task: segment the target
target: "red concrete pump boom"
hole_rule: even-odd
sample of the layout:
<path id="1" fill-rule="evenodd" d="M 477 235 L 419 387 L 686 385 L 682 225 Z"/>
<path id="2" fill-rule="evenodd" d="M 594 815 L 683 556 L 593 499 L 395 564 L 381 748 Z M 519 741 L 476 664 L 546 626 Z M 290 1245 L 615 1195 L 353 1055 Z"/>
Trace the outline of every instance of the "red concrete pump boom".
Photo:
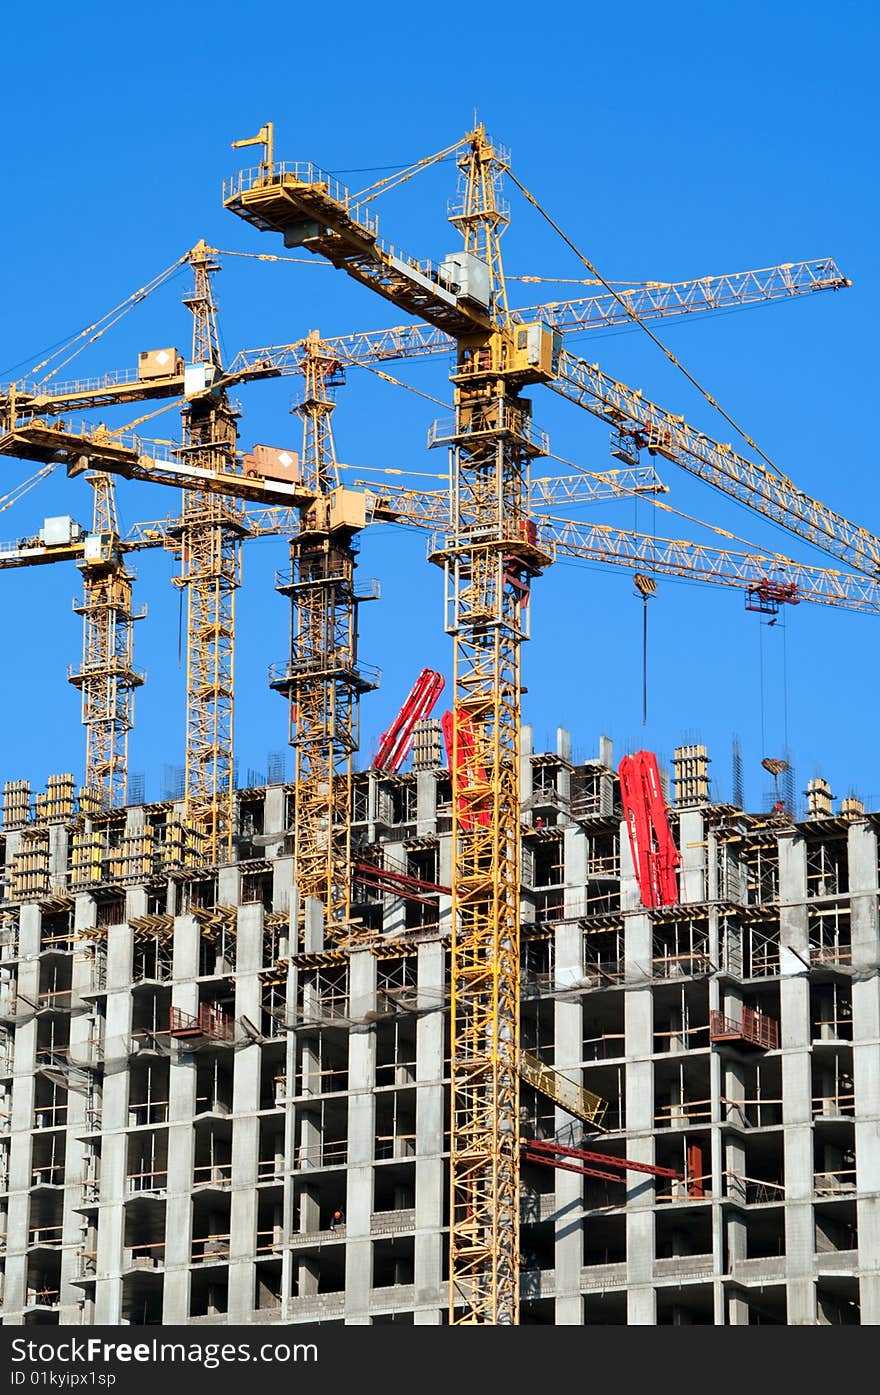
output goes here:
<path id="1" fill-rule="evenodd" d="M 652 752 L 640 751 L 623 758 L 619 767 L 621 796 L 632 856 L 643 904 L 648 907 L 676 904 L 678 900 L 677 869 L 680 863 L 680 857 L 669 825 L 656 757 Z"/>
<path id="2" fill-rule="evenodd" d="M 476 751 L 474 724 L 469 711 L 459 709 L 444 712 L 441 721 L 441 729 L 447 756 L 447 763 L 452 775 L 452 784 L 460 825 L 466 831 L 473 829 L 475 823 L 481 826 L 489 825 L 490 813 L 487 803 L 489 795 L 486 771 L 479 763 Z"/>
<path id="3" fill-rule="evenodd" d="M 430 715 L 445 684 L 445 678 L 439 673 L 425 667 L 420 674 L 396 717 L 386 732 L 382 734 L 373 764 L 376 769 L 394 771 L 399 770 L 411 748 L 417 722 Z"/>

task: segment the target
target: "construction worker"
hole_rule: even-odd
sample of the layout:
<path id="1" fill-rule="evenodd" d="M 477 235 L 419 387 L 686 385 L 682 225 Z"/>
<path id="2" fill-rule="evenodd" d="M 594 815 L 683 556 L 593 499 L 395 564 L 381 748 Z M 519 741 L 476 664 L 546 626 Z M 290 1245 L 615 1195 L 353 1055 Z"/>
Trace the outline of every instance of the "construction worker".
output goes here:
<path id="1" fill-rule="evenodd" d="M 341 1210 L 335 1210 L 331 1219 L 330 1225 L 330 1229 L 334 1230 L 338 1227 L 344 1225 L 344 1212 Z"/>

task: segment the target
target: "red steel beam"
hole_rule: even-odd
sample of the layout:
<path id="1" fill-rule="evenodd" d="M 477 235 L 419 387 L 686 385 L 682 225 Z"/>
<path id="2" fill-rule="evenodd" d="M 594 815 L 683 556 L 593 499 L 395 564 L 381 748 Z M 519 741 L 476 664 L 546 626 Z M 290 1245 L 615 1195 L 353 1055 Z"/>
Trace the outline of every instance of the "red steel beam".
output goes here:
<path id="1" fill-rule="evenodd" d="M 683 1175 L 675 1170 L 625 1158 L 618 1158 L 609 1154 L 573 1148 L 546 1140 L 528 1139 L 522 1141 L 522 1146 L 527 1149 L 536 1149 L 546 1153 L 593 1163 L 599 1163 L 616 1167 L 622 1170 L 631 1170 L 665 1178 L 680 1179 Z M 614 1180 L 623 1180 L 615 1175 Z"/>
<path id="2" fill-rule="evenodd" d="M 618 1174 L 607 1173 L 575 1163 L 567 1163 L 547 1155 L 525 1151 L 522 1156 L 524 1161 L 528 1161 L 552 1167 L 557 1170 L 567 1170 L 581 1175 L 593 1177 L 603 1180 L 615 1182 L 620 1182 L 624 1179 Z"/>

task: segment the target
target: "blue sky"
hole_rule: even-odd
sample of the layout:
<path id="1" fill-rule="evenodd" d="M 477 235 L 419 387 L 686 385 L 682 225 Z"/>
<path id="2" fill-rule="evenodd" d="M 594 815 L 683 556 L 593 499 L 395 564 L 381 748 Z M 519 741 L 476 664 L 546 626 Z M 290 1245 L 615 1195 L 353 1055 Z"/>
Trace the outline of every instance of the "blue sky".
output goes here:
<path id="1" fill-rule="evenodd" d="M 218 0 L 200 21 L 162 0 L 145 10 L 48 0 L 35 23 L 20 9 L 4 21 L 9 63 L 1 92 L 7 201 L 0 232 L 4 277 L 0 380 L 7 381 L 174 261 L 202 236 L 219 249 L 282 252 L 280 241 L 250 229 L 222 209 L 221 180 L 251 158 L 229 144 L 274 119 L 278 159 L 312 159 L 357 187 L 454 141 L 478 116 L 511 151 L 516 172 L 610 280 L 667 280 L 832 255 L 854 283 L 850 290 L 661 327 L 662 338 L 797 483 L 866 528 L 880 528 L 873 434 L 878 309 L 876 7 L 866 4 L 631 4 L 620 10 L 561 4 L 538 24 L 531 6 L 508 4 L 481 36 L 476 13 L 383 5 L 380 24 L 360 7 L 256 10 Z M 661 580 L 650 610 L 649 721 L 641 722 L 641 606 L 627 572 L 557 563 L 536 586 L 523 711 L 542 747 L 561 723 L 572 729 L 576 756 L 594 754 L 601 731 L 614 737 L 618 754 L 644 745 L 667 757 L 682 739 L 709 745 L 718 796 L 730 797 L 732 735 L 742 742 L 747 801 L 757 807 L 766 793 L 760 757 L 792 748 L 799 787 L 821 772 L 839 798 L 852 791 L 880 804 L 880 757 L 874 735 L 879 620 L 803 603 L 768 629 L 733 590 Z M 84 746 L 77 695 L 64 678 L 80 651 L 76 568 L 59 566 L 0 575 L 0 781 L 72 769 L 80 779 Z M 361 574 L 381 579 L 383 599 L 362 612 L 361 657 L 383 669 L 382 689 L 363 703 L 363 754 L 367 756 L 423 664 L 449 671 L 439 572 L 427 565 L 423 537 L 382 527 L 363 536 Z M 227 258 L 218 285 L 226 350 L 398 323 L 394 308 L 327 268 Z M 139 595 L 150 611 L 136 631 L 137 660 L 149 676 L 138 696 L 129 768 L 146 773 L 147 796 L 159 796 L 163 767 L 183 762 L 183 671 L 178 662 L 178 599 L 167 554 L 136 557 Z M 239 605 L 237 744 L 240 767 L 265 770 L 267 752 L 286 743 L 284 704 L 266 688 L 266 666 L 284 655 L 289 616 L 272 580 L 287 558 L 283 539 L 249 544 Z M 340 459 L 353 465 L 440 473 L 446 463 L 424 445 L 434 408 L 424 400 L 352 371 L 334 416 Z M 577 351 L 724 442 L 733 433 L 637 329 L 576 341 Z M 440 256 L 457 246 L 444 214 L 456 170 L 444 163 L 377 202 L 382 233 L 417 256 Z M 138 349 L 190 342 L 181 276 L 81 355 L 69 371 L 77 376 L 135 365 Z M 823 566 L 823 556 L 665 464 L 668 503 L 755 542 Z M 577 278 L 583 268 L 510 189 L 514 220 L 505 240 L 507 272 Z M 593 469 L 609 466 L 607 431 L 579 410 L 536 387 L 533 411 L 558 454 Z M 0 539 L 26 534 L 55 512 L 88 520 L 92 497 L 84 481 L 53 477 L 0 516 Z M 242 441 L 298 445 L 299 423 L 289 416 L 293 380 L 242 389 Z M 591 509 L 589 517 L 670 536 L 712 537 L 631 502 Z M 175 492 L 123 482 L 118 499 L 124 524 L 175 511 Z M 418 389 L 449 401 L 442 358 L 399 370 Z M 4 461 L 2 493 L 31 472 L 21 462 Z M 178 429 L 173 410 L 142 429 L 165 438 Z M 515 303 L 534 303 L 541 287 L 516 286 Z"/>

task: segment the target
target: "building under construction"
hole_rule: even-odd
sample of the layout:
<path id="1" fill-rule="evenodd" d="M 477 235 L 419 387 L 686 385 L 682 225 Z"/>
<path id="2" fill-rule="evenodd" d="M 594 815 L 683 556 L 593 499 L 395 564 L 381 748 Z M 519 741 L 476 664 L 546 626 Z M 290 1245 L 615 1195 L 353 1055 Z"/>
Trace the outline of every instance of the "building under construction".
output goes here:
<path id="1" fill-rule="evenodd" d="M 3 509 L 60 466 L 93 489 L 91 532 L 64 514 L 0 550 L 0 568 L 75 561 L 82 573 L 83 662 L 68 675 L 83 696 L 84 783 L 58 775 L 39 793 L 21 779 L 5 784 L 0 838 L 3 1320 L 10 1323 L 402 1322 L 468 1324 L 878 1323 L 878 819 L 813 780 L 803 823 L 789 794 L 760 816 L 713 798 L 704 748 L 681 746 L 665 779 L 649 751 L 574 763 L 565 731 L 552 752 L 534 753 L 523 721 L 522 647 L 530 635 L 532 586 L 558 556 L 630 569 L 646 609 L 660 575 L 736 587 L 761 615 L 804 601 L 880 614 L 880 538 L 797 488 L 663 344 L 664 354 L 764 462 L 759 465 L 569 350 L 564 337 L 633 324 L 659 342 L 647 322 L 842 290 L 850 284 L 830 258 L 686 281 L 608 282 L 512 171 L 509 154 L 479 125 L 448 147 L 356 193 L 315 164 L 276 162 L 270 122 L 238 145 L 260 147 L 259 163 L 226 181 L 222 203 L 260 250 L 236 254 L 277 261 L 253 230 L 341 270 L 406 324 L 222 355 L 213 282 L 224 255 L 201 241 L 117 308 L 122 314 L 183 269 L 190 272 L 191 349 L 143 348 L 132 365 L 62 382 L 58 372 L 117 321 L 115 310 L 0 391 L 0 455 L 38 468 L 0 500 Z M 360 699 L 379 679 L 358 657 L 358 609 L 379 587 L 356 579 L 358 539 L 375 522 L 422 528 L 442 577 L 453 695 L 440 721 L 432 715 L 444 678 L 425 669 L 366 770 L 355 773 Z M 127 757 L 136 688 L 131 552 L 149 546 L 173 553 L 186 614 L 185 762 L 181 797 L 150 804 L 133 795 Z M 246 540 L 271 533 L 288 537 L 290 564 L 276 586 L 290 601 L 290 646 L 268 679 L 286 703 L 294 780 L 235 789 L 235 603 Z M 336 389 L 358 365 L 403 389 L 388 361 L 451 356 L 450 416 L 428 428 L 428 445 L 442 450 L 437 489 L 340 474 L 331 424 Z M 654 465 L 676 467 L 831 557 L 834 569 L 556 517 L 559 507 L 668 492 Z M 580 262 L 589 296 L 511 307 L 500 242 L 509 219 L 505 179 Z M 459 173 L 441 260 L 409 255 L 380 235 L 374 199 L 443 161 Z M 532 416 L 531 388 L 587 412 L 610 434 L 611 468 L 537 474 L 551 444 Z M 296 373 L 302 451 L 242 442 L 233 387 Z M 180 516 L 119 528 L 115 477 L 183 489 Z M 180 441 L 147 441 L 134 430 L 179 400 Z M 777 786 L 789 762 L 763 759 Z"/>
<path id="2" fill-rule="evenodd" d="M 237 792 L 235 861 L 194 872 L 179 839 L 180 807 L 165 801 L 89 818 L 76 809 L 72 779 L 59 777 L 33 799 L 25 783 L 5 786 L 2 833 L 2 1111 L 3 1307 L 5 1324 L 446 1323 L 449 1304 L 449 963 L 452 788 L 434 721 L 419 724 L 412 772 L 356 774 L 353 792 L 353 911 L 363 928 L 327 947 L 318 915 L 296 916 L 290 848 L 297 787 L 283 784 Z M 706 751 L 690 746 L 675 751 L 668 829 L 680 858 L 678 904 L 650 906 L 635 865 L 610 744 L 603 738 L 596 759 L 573 764 L 568 734 L 560 729 L 556 751 L 522 754 L 520 1322 L 552 1324 L 829 1324 L 880 1322 L 878 817 L 851 802 L 834 814 L 829 789 L 814 781 L 804 822 L 711 802 Z"/>

